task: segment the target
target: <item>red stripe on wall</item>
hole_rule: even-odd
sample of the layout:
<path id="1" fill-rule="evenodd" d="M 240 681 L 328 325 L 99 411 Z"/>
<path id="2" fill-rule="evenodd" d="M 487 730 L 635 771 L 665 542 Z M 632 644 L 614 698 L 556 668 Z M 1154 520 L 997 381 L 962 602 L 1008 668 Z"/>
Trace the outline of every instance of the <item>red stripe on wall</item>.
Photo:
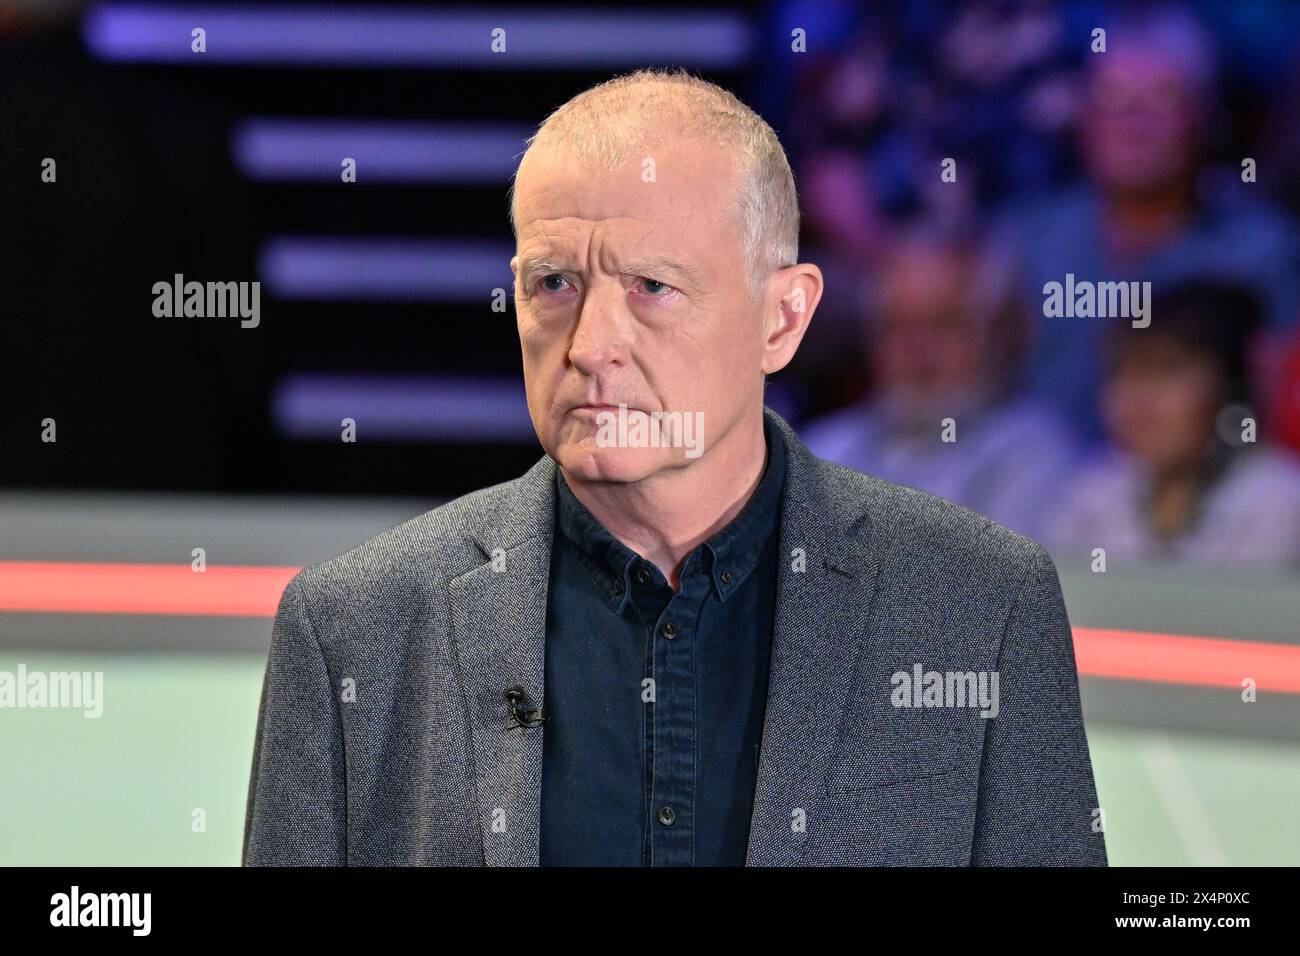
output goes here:
<path id="1" fill-rule="evenodd" d="M 273 617 L 284 589 L 298 567 L 212 566 L 196 574 L 189 565 L 29 562 L 0 562 L 0 611 L 107 614 Z M 1300 646 L 1155 633 L 1075 627 L 1075 654 L 1081 676 L 1240 689 L 1245 678 L 1253 678 L 1259 690 L 1300 694 Z"/>
<path id="2" fill-rule="evenodd" d="M 1252 678 L 1260 691 L 1300 693 L 1300 646 L 1143 632 L 1082 628 L 1074 628 L 1074 643 L 1079 673 L 1086 676 L 1241 689 L 1243 679 Z"/>
<path id="3" fill-rule="evenodd" d="M 293 567 L 209 566 L 202 574 L 192 570 L 190 565 L 28 562 L 0 562 L 0 611 L 158 615 L 176 615 L 273 617 L 286 584 L 299 569 Z"/>

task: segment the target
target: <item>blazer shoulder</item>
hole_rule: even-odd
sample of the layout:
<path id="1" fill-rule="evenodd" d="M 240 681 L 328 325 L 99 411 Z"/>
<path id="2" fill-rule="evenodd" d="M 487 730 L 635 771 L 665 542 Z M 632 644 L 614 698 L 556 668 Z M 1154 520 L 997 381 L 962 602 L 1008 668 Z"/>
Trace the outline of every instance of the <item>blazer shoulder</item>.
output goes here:
<path id="1" fill-rule="evenodd" d="M 511 507 L 518 502 L 524 477 L 465 494 L 386 530 L 335 557 L 303 568 L 291 581 L 288 589 L 299 588 L 309 608 L 333 605 L 364 606 L 376 600 L 399 602 L 441 585 L 487 561 L 489 556 L 475 542 L 479 536 L 492 537 L 500 531 L 507 546 L 514 543 L 508 529 L 514 523 Z"/>

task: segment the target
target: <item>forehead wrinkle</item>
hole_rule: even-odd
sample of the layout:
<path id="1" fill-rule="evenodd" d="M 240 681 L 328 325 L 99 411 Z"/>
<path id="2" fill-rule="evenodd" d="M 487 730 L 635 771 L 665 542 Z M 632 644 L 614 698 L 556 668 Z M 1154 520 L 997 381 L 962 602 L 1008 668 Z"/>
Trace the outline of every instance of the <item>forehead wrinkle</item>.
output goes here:
<path id="1" fill-rule="evenodd" d="M 609 247 L 607 257 L 614 272 L 624 272 L 630 268 L 628 264 L 629 260 L 634 257 L 637 251 L 650 235 L 658 226 L 662 220 L 661 216 L 647 229 L 642 232 L 635 242 L 627 255 L 621 255 L 614 249 Z"/>
<path id="2" fill-rule="evenodd" d="M 668 252 L 640 252 L 642 246 L 663 223 L 665 217 L 659 216 L 637 241 L 623 265 L 624 270 L 638 273 L 654 271 L 655 267 L 660 267 L 670 269 L 690 279 L 697 280 L 701 277 L 701 270 L 691 263 Z"/>
<path id="3" fill-rule="evenodd" d="M 662 223 L 664 218 L 663 216 L 658 216 L 655 220 L 642 234 L 637 240 L 629 254 L 629 259 L 635 260 L 636 255 L 639 251 L 644 243 L 649 240 Z"/>
<path id="4" fill-rule="evenodd" d="M 573 239 L 550 230 L 544 225 L 538 233 L 525 239 L 521 245 L 542 244 L 543 250 L 535 253 L 519 255 L 519 272 L 525 274 L 542 270 L 551 271 L 582 270 L 582 263 L 593 263 L 615 273 L 646 275 L 667 269 L 694 281 L 700 280 L 704 273 L 697 265 L 668 251 L 641 251 L 644 245 L 665 221 L 665 216 L 658 216 L 654 223 L 644 230 L 628 253 L 620 255 L 613 247 L 618 238 L 600 235 L 600 226 L 626 217 L 615 217 L 595 221 L 574 217 L 566 217 L 592 226 L 587 235 L 586 256 L 573 263 Z M 560 220 L 532 220 L 548 224 Z"/>
<path id="5" fill-rule="evenodd" d="M 542 220 L 534 219 L 528 224 L 541 223 L 537 232 L 518 243 L 521 249 L 525 246 L 542 246 L 540 251 L 528 254 L 521 254 L 519 272 L 523 275 L 543 268 L 554 271 L 561 271 L 565 268 L 562 264 L 562 260 L 568 257 L 567 249 L 571 247 L 571 243 L 567 242 L 564 237 L 551 230 L 549 224 L 557 220 Z"/>

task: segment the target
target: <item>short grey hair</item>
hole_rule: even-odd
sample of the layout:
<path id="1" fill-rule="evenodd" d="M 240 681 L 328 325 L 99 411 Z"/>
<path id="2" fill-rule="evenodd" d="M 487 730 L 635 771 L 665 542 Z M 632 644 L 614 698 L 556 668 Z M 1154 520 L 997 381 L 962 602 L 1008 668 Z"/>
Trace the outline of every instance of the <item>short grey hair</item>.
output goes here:
<path id="1" fill-rule="evenodd" d="M 615 170 L 635 152 L 677 138 L 703 138 L 724 147 L 736 158 L 737 191 L 735 210 L 749 266 L 750 294 L 756 299 L 768 274 L 798 262 L 800 212 L 794 178 L 784 149 L 772 127 L 728 90 L 681 70 L 644 69 L 606 81 L 579 94 L 555 110 L 527 141 L 525 154 L 536 145 L 557 145 L 572 150 L 581 158 Z M 510 190 L 510 222 L 517 237 L 513 181 Z"/>

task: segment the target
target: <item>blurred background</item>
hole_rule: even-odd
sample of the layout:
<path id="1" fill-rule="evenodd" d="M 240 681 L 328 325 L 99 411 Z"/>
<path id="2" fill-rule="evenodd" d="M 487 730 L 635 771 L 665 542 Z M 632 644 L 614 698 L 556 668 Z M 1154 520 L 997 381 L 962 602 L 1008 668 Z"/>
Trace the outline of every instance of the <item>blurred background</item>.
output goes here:
<path id="1" fill-rule="evenodd" d="M 259 691 L 275 604 L 292 573 L 459 494 L 520 475 L 540 454 L 525 407 L 512 307 L 507 189 L 525 138 L 562 101 L 611 75 L 649 65 L 684 66 L 735 91 L 773 124 L 790 154 L 805 216 L 802 258 L 822 266 L 829 288 L 795 364 L 769 381 L 769 400 L 823 457 L 960 502 L 1043 542 L 1057 562 L 1074 628 L 1085 714 L 1113 865 L 1300 865 L 1300 270 L 1300 5 L 1283 1 L 1125 3 L 982 0 L 677 5 L 643 2 L 483 5 L 0 0 L 0 262 L 4 283 L 0 381 L 0 671 L 102 672 L 104 711 L 0 708 L 0 864 L 237 864 Z M 185 281 L 260 281 L 260 320 L 156 317 L 153 285 Z M 1048 315 L 1046 283 L 1150 282 L 1149 328 L 1118 318 Z M 506 29 L 505 53 L 489 48 L 495 27 Z"/>

